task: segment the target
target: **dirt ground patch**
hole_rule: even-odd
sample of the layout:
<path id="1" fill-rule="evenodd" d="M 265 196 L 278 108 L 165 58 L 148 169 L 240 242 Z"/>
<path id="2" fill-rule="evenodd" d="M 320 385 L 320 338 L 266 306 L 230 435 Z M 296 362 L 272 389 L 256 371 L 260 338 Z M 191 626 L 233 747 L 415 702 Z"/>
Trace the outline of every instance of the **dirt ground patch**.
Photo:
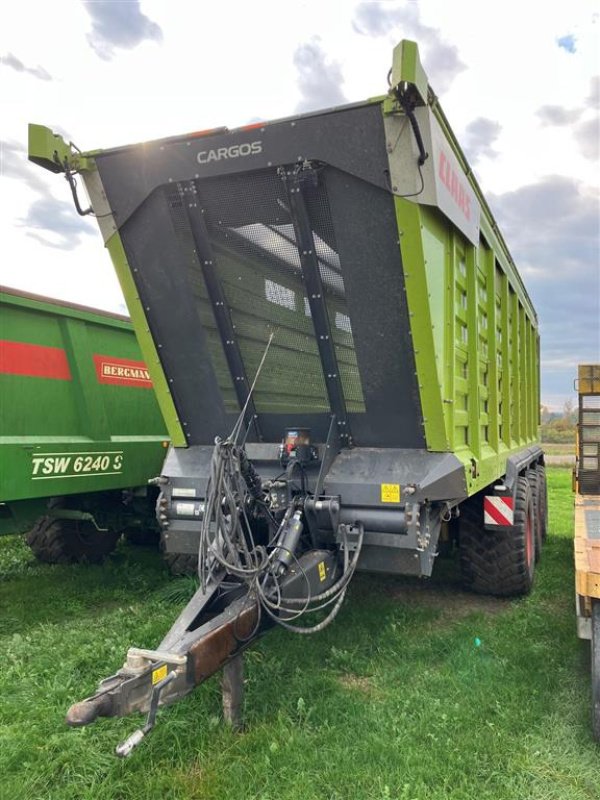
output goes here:
<path id="1" fill-rule="evenodd" d="M 371 694 L 374 688 L 370 678 L 353 674 L 345 674 L 338 678 L 340 684 L 345 688 L 367 694 Z"/>
<path id="2" fill-rule="evenodd" d="M 498 614 L 507 610 L 510 606 L 510 599 L 501 598 L 479 595 L 463 591 L 457 585 L 434 585 L 422 582 L 415 582 L 410 584 L 390 586 L 387 589 L 389 595 L 400 602 L 408 605 L 425 607 L 439 610 L 441 616 L 444 620 L 453 619 L 462 619 L 472 613 Z"/>

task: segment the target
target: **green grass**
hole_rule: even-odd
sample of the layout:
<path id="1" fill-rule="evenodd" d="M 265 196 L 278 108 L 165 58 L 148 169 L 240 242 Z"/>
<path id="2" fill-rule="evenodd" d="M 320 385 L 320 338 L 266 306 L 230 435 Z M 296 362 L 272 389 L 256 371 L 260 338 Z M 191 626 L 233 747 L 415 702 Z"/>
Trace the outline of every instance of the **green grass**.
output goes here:
<path id="1" fill-rule="evenodd" d="M 114 746 L 140 724 L 140 718 L 101 720 L 89 728 L 70 730 L 62 723 L 68 704 L 92 692 L 97 681 L 121 666 L 128 645 L 155 646 L 177 612 L 176 597 L 190 587 L 169 578 L 156 555 L 124 545 L 106 566 L 53 567 L 36 564 L 19 538 L 0 540 L 0 798 L 20 799 L 189 798 L 255 800 L 414 800 L 528 800 L 597 800 L 600 793 L 600 752 L 590 733 L 589 645 L 576 639 L 573 594 L 572 543 L 572 501 L 569 470 L 549 469 L 551 531 L 531 597 L 510 602 L 462 594 L 453 561 L 439 562 L 436 578 L 430 582 L 357 576 L 339 618 L 324 633 L 306 638 L 275 630 L 247 654 L 246 733 L 235 735 L 221 724 L 219 684 L 215 677 L 178 705 L 160 712 L 157 728 L 128 761 L 114 757 Z"/>

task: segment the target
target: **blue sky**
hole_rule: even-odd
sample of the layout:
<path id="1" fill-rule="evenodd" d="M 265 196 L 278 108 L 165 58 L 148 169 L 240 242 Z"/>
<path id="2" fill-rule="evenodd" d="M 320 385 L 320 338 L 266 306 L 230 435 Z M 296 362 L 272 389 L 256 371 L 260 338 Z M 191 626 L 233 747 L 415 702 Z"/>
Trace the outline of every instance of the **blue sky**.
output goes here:
<path id="1" fill-rule="evenodd" d="M 26 127 L 29 120 L 52 126 L 83 149 L 113 146 L 220 125 L 235 126 L 384 93 L 392 48 L 403 37 L 418 41 L 429 78 L 487 196 L 538 311 L 542 340 L 542 401 L 557 410 L 571 394 L 576 363 L 600 360 L 599 169 L 598 165 L 600 84 L 598 63 L 600 16 L 597 3 L 551 4 L 535 0 L 476 4 L 467 0 L 417 0 L 369 2 L 300 0 L 214 3 L 190 3 L 183 0 L 55 0 L 51 5 L 25 0 L 4 17 L 0 38 L 0 98 L 3 108 L 0 184 L 0 282 L 19 288 L 114 310 L 124 310 L 121 294 L 94 222 L 75 215 L 65 181 L 28 164 L 26 157 Z"/>

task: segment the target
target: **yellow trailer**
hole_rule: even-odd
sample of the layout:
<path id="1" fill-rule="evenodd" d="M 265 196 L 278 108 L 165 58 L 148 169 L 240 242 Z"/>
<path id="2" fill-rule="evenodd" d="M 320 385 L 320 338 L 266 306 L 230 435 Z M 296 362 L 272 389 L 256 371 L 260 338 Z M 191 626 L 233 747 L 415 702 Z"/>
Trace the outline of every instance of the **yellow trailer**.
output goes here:
<path id="1" fill-rule="evenodd" d="M 579 638 L 591 639 L 592 700 L 592 724 L 595 738 L 600 741 L 600 365 L 579 365 L 578 373 L 579 414 L 577 432 L 577 456 L 574 475 L 575 507 L 575 554 L 577 629 Z"/>

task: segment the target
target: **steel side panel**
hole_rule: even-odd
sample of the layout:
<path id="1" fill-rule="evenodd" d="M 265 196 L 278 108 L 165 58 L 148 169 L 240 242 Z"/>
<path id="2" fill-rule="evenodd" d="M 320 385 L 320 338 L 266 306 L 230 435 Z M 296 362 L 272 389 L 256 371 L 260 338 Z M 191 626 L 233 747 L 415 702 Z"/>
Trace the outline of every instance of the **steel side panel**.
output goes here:
<path id="1" fill-rule="evenodd" d="M 122 364 L 140 364 L 141 356 L 133 330 L 125 320 L 77 308 L 72 312 L 66 303 L 54 306 L 50 300 L 4 293 L 0 299 L 0 340 L 19 345 L 22 358 L 32 358 L 30 367 L 27 360 L 14 364 L 10 358 L 10 347 L 4 349 L 5 360 L 0 359 L 0 462 L 0 502 L 141 485 L 160 470 L 167 435 L 153 391 L 145 385 L 126 385 L 125 379 L 105 383 L 96 368 L 95 356 L 107 356 Z M 117 470 L 97 467 L 87 476 L 54 478 L 50 471 L 40 480 L 32 481 L 33 456 L 46 453 L 67 454 L 62 459 L 78 453 L 89 455 L 123 450 L 127 457 Z M 61 355 L 66 369 L 41 377 L 35 357 L 39 349 L 42 357 L 47 348 Z"/>
<path id="2" fill-rule="evenodd" d="M 391 509 L 403 507 L 406 502 L 460 501 L 466 498 L 467 492 L 464 467 L 454 455 L 431 453 L 424 450 L 413 450 L 361 448 L 343 451 L 335 460 L 325 480 L 324 492 L 329 495 L 340 495 L 342 504 L 346 506 L 361 506 Z M 383 486 L 398 486 L 398 502 L 382 502 Z M 407 486 L 413 489 L 411 495 L 406 492 Z"/>
<path id="3" fill-rule="evenodd" d="M 0 452 L 3 465 L 11 465 L 9 470 L 3 469 L 0 473 L 0 502 L 5 502 L 92 492 L 124 489 L 147 485 L 147 480 L 160 474 L 166 451 L 163 437 L 157 437 L 153 440 L 127 442 L 110 440 L 102 441 L 49 441 L 43 444 L 39 440 L 34 444 L 7 444 L 0 441 Z M 45 473 L 46 464 L 59 467 L 68 462 L 65 474 Z M 99 457 L 110 459 L 106 470 L 93 469 L 93 465 Z M 77 463 L 82 471 L 74 472 L 75 459 L 80 459 Z M 37 464 L 37 476 L 33 474 Z M 119 455 L 120 461 L 114 462 Z"/>

